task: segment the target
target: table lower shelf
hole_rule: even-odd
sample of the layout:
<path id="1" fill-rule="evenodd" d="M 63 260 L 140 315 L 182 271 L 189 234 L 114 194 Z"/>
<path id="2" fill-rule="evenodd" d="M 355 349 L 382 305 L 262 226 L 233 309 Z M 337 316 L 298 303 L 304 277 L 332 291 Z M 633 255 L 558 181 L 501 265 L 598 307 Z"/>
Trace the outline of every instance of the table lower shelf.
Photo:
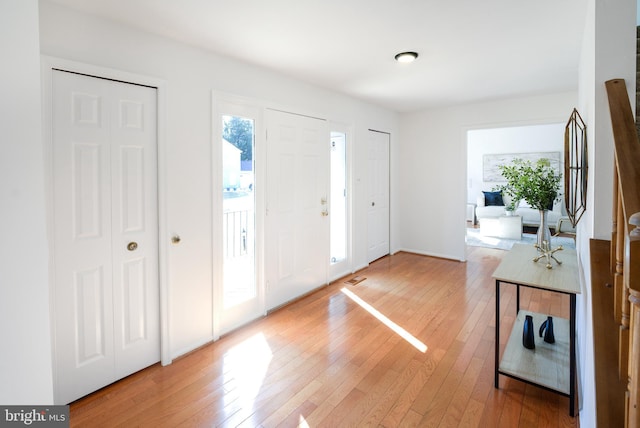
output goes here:
<path id="1" fill-rule="evenodd" d="M 543 322 L 547 319 L 547 315 L 538 313 L 520 310 L 516 319 L 499 366 L 499 373 L 507 375 L 559 392 L 568 396 L 570 392 L 570 359 L 569 320 L 558 317 L 553 317 L 555 343 L 551 344 L 544 342 L 543 338 L 538 336 L 538 330 Z M 531 350 L 526 348 L 522 345 L 522 337 L 525 315 L 532 315 L 535 335 L 535 349 Z"/>

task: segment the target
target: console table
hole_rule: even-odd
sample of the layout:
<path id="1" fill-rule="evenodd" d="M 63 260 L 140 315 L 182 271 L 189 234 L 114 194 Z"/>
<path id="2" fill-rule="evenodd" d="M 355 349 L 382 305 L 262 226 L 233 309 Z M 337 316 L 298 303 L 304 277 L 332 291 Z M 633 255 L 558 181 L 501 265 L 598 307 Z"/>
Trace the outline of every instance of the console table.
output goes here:
<path id="1" fill-rule="evenodd" d="M 516 244 L 505 256 L 493 274 L 496 290 L 495 369 L 495 388 L 499 388 L 499 374 L 505 375 L 558 393 L 569 397 L 569 414 L 573 417 L 575 412 L 576 356 L 576 294 L 580 294 L 576 250 L 566 249 L 555 253 L 556 258 L 561 261 L 561 265 L 554 264 L 552 269 L 547 269 L 545 263 L 531 261 L 537 254 L 537 249 L 531 245 Z M 553 316 L 555 337 L 555 344 L 549 344 L 536 334 L 542 322 L 546 320 L 547 314 L 541 314 L 520 310 L 520 286 L 530 287 L 569 295 L 570 303 L 570 315 L 569 320 Z M 516 285 L 516 318 L 501 361 L 499 356 L 500 342 L 500 284 Z M 532 315 L 534 320 L 535 350 L 526 349 L 522 344 L 523 324 L 526 315 Z"/>

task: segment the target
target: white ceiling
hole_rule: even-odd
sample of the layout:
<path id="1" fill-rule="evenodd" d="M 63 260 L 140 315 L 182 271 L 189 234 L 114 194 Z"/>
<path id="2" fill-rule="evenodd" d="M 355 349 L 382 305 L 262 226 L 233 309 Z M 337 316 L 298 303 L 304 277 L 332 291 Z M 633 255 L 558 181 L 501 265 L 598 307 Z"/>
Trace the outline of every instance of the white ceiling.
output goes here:
<path id="1" fill-rule="evenodd" d="M 432 107 L 511 97 L 573 90 L 577 88 L 578 66 L 587 0 L 324 0 L 88 0 L 49 0 L 61 4 L 200 47 L 215 53 L 267 68 L 298 79 L 401 112 L 413 111 Z M 416 51 L 421 56 L 412 64 L 400 64 L 394 61 L 394 54 L 408 50 Z"/>

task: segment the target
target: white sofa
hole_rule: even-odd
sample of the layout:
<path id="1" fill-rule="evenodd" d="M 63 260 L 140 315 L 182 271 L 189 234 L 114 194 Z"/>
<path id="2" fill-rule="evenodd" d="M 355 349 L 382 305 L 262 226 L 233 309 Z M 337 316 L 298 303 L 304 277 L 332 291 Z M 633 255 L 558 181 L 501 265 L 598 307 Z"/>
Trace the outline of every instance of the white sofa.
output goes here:
<path id="1" fill-rule="evenodd" d="M 481 225 L 483 218 L 495 218 L 505 215 L 505 205 L 499 205 L 486 206 L 484 195 L 477 197 L 476 216 Z M 534 227 L 538 227 L 540 223 L 540 214 L 539 210 L 530 207 L 526 202 L 522 201 L 514 214 L 521 216 L 523 226 Z M 561 218 L 565 218 L 562 201 L 554 204 L 554 210 L 549 210 L 547 216 L 548 226 L 553 229 L 558 229 L 558 223 Z"/>

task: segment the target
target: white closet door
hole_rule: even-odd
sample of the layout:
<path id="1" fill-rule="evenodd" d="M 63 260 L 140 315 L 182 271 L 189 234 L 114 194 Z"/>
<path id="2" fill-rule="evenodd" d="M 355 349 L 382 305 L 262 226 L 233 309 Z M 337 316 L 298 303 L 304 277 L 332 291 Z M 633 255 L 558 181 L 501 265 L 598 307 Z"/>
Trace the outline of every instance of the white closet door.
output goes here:
<path id="1" fill-rule="evenodd" d="M 368 262 L 371 262 L 390 253 L 390 209 L 389 205 L 390 187 L 389 165 L 390 135 L 386 133 L 374 131 L 369 131 L 367 144 L 368 160 L 368 178 L 367 182 L 368 190 L 368 221 L 367 225 L 368 235 Z"/>
<path id="2" fill-rule="evenodd" d="M 328 211 L 329 137 L 325 121 L 293 114 L 269 110 L 267 117 L 267 147 L 268 151 L 267 170 L 266 266 L 267 274 L 267 308 L 271 309 L 302 295 L 326 283 L 329 261 L 329 222 Z"/>
<path id="3" fill-rule="evenodd" d="M 54 264 L 55 274 L 54 299 L 56 382 L 56 403 L 67 403 L 158 361 L 160 357 L 157 216 L 156 89 L 53 70 L 53 173 L 54 205 Z"/>

